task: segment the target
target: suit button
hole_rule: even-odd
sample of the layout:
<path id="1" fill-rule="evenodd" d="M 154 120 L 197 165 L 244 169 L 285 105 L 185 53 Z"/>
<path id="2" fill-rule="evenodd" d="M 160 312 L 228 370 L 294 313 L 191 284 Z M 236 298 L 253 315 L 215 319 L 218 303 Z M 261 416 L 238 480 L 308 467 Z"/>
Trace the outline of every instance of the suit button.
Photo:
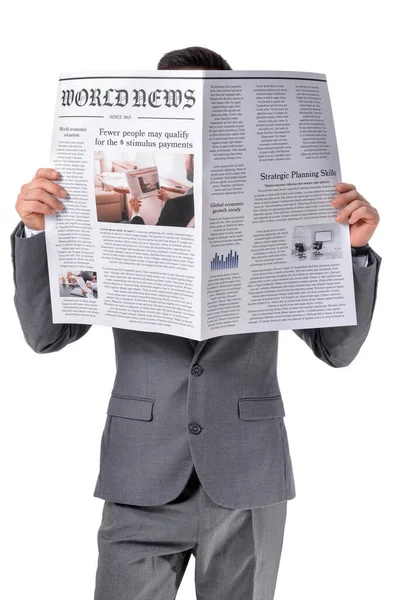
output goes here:
<path id="1" fill-rule="evenodd" d="M 203 369 L 200 365 L 196 364 L 191 368 L 191 374 L 198 377 L 199 376 L 203 373 Z"/>
<path id="2" fill-rule="evenodd" d="M 202 430 L 202 428 L 199 424 L 195 423 L 191 423 L 189 426 L 189 428 L 190 432 L 196 435 L 200 434 Z"/>

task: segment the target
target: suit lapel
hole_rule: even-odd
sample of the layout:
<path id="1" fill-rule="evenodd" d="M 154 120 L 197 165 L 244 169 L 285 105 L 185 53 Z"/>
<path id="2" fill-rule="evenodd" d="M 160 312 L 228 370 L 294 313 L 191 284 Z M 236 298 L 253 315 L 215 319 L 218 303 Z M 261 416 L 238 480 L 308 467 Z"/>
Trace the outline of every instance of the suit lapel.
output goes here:
<path id="1" fill-rule="evenodd" d="M 193 356 L 193 360 L 196 360 L 200 353 L 203 349 L 208 340 L 199 341 L 188 338 L 187 339 L 191 346 L 194 352 Z"/>
<path id="2" fill-rule="evenodd" d="M 188 338 L 187 338 L 190 344 L 194 351 L 195 349 L 196 351 L 196 349 L 198 342 L 195 340 Z"/>
<path id="3" fill-rule="evenodd" d="M 197 341 L 195 346 L 194 349 L 194 353 L 193 360 L 196 361 L 200 353 L 203 349 L 208 340 L 205 340 L 201 341 Z"/>

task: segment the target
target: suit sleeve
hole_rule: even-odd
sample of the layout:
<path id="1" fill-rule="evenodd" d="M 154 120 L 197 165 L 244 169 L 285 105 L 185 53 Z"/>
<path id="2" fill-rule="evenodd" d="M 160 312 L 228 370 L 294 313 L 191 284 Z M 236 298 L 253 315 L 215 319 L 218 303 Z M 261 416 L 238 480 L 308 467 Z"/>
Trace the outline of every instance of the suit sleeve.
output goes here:
<path id="1" fill-rule="evenodd" d="M 362 266 L 353 261 L 353 272 L 357 321 L 357 325 L 321 328 L 315 329 L 305 329 L 293 330 L 311 349 L 315 356 L 330 366 L 338 368 L 348 366 L 356 357 L 368 335 L 373 317 L 377 296 L 378 279 L 382 258 L 370 247 L 368 251 L 369 255 L 369 266 Z"/>
<path id="2" fill-rule="evenodd" d="M 143 219 L 140 215 L 136 215 L 130 220 L 130 224 L 139 224 L 143 225 L 145 224 Z"/>
<path id="3" fill-rule="evenodd" d="M 181 217 L 176 198 L 173 198 L 167 201 L 166 201 L 158 219 L 157 225 L 164 226 L 181 226 Z"/>
<path id="4" fill-rule="evenodd" d="M 21 220 L 11 235 L 11 255 L 13 270 L 14 290 L 14 302 L 26 343 L 37 353 L 46 353 L 58 351 L 70 343 L 79 339 L 90 329 L 91 325 L 73 324 L 53 324 L 52 319 L 45 236 L 44 231 L 29 238 L 24 237 L 24 226 Z"/>

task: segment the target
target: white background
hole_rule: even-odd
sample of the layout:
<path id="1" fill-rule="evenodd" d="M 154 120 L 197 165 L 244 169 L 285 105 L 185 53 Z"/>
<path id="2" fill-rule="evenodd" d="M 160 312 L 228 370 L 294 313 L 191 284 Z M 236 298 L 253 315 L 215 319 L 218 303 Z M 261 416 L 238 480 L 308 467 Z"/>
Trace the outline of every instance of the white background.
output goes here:
<path id="1" fill-rule="evenodd" d="M 163 52 L 191 45 L 207 46 L 222 54 L 234 69 L 300 70 L 327 73 L 344 181 L 352 182 L 379 211 L 382 220 L 370 243 L 383 259 L 375 314 L 370 333 L 356 360 L 346 369 L 333 369 L 319 361 L 292 331 L 281 332 L 279 371 L 298 497 L 290 502 L 275 600 L 355 600 L 398 600 L 399 528 L 399 374 L 398 280 L 399 197 L 398 184 L 399 92 L 394 2 L 382 0 L 377 4 L 350 1 L 274 3 L 188 2 L 37 2 L 8 3 L 8 17 L 2 16 L 1 125 L 1 176 L 2 186 L 1 253 L 2 269 L 1 316 L 2 352 L 1 499 L 0 514 L 3 555 L 0 596 L 9 600 L 38 597 L 42 600 L 87 600 L 93 597 L 97 552 L 96 537 L 104 501 L 92 497 L 97 474 L 101 432 L 114 375 L 112 330 L 94 326 L 86 337 L 59 353 L 38 356 L 25 344 L 14 308 L 9 236 L 19 219 L 13 208 L 21 185 L 31 179 L 38 167 L 47 166 L 58 72 L 85 69 L 153 69 Z M 178 595 L 178 600 L 194 600 L 194 561 L 192 557 Z"/>

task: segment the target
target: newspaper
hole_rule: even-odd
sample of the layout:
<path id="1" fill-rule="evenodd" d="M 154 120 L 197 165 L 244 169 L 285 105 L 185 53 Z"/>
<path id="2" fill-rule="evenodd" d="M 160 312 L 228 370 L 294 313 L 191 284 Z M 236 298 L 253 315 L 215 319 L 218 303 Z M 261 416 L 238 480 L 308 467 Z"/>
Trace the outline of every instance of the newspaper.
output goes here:
<path id="1" fill-rule="evenodd" d="M 61 183 L 69 192 L 64 211 L 46 217 L 45 231 L 54 322 L 95 324 L 142 331 L 154 331 L 200 340 L 223 335 L 274 330 L 329 327 L 357 324 L 356 317 L 349 226 L 335 222 L 337 211 L 329 201 L 338 194 L 334 185 L 342 179 L 326 76 L 318 73 L 254 71 L 189 71 L 67 73 L 59 79 L 51 154 L 52 165 L 61 173 Z"/>

